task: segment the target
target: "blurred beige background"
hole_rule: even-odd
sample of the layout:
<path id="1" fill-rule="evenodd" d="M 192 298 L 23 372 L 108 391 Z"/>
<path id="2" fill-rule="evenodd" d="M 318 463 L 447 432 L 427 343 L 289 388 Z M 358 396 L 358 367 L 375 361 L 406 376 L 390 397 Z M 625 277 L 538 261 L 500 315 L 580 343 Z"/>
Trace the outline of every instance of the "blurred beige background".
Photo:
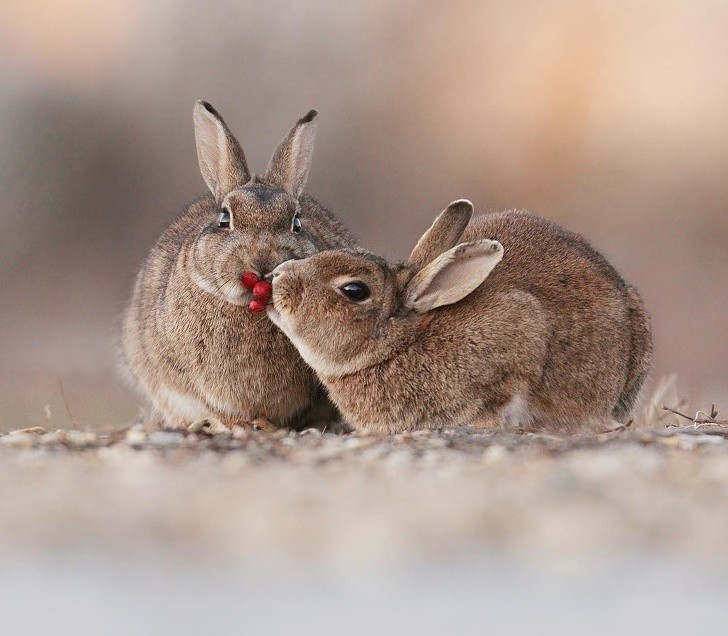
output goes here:
<path id="1" fill-rule="evenodd" d="M 342 216 L 365 245 L 388 256 L 403 256 L 435 215 L 454 198 L 469 197 L 480 211 L 525 206 L 586 235 L 641 290 L 654 317 L 657 346 L 655 378 L 673 371 L 696 408 L 714 401 L 728 410 L 728 178 L 728 4 L 720 0 L 519 1 L 506 3 L 475 0 L 457 3 L 371 0 L 345 3 L 280 0 L 255 2 L 4 0 L 0 21 L 0 430 L 30 425 L 112 427 L 128 422 L 136 414 L 136 399 L 114 375 L 115 339 L 119 317 L 138 263 L 176 210 L 205 189 L 197 167 L 191 119 L 193 101 L 204 97 L 219 109 L 243 144 L 252 168 L 263 169 L 273 148 L 294 120 L 314 106 L 322 113 L 309 190 Z"/>

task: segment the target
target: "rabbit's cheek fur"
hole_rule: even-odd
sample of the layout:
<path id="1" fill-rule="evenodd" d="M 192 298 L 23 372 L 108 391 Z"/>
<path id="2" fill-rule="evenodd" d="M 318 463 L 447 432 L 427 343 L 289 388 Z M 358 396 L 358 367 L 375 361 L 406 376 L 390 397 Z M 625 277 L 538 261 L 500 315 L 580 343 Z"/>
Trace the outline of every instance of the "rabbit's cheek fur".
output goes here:
<path id="1" fill-rule="evenodd" d="M 191 280 L 206 292 L 233 304 L 243 306 L 247 304 L 249 293 L 242 284 L 241 277 L 243 269 L 239 259 L 233 258 L 234 248 L 229 236 L 225 237 L 218 233 L 203 233 L 195 242 L 191 251 L 191 258 L 187 265 Z"/>
<path id="2" fill-rule="evenodd" d="M 303 358 L 320 376 L 335 377 L 352 373 L 379 359 L 386 357 L 390 352 L 388 339 L 380 336 L 390 333 L 387 325 L 395 300 L 393 291 L 387 283 L 390 274 L 379 257 L 369 257 L 363 261 L 361 253 L 343 250 L 338 252 L 321 252 L 308 259 L 285 263 L 274 271 L 274 310 L 268 314 L 294 344 Z M 371 289 L 369 300 L 358 302 L 347 299 L 339 289 L 352 280 L 360 280 Z"/>
<path id="3" fill-rule="evenodd" d="M 264 276 L 283 261 L 307 256 L 315 251 L 313 244 L 305 238 L 297 239 L 285 237 L 278 238 L 261 231 L 255 235 L 234 231 L 227 233 L 205 231 L 197 240 L 192 251 L 192 261 L 189 266 L 192 280 L 205 291 L 236 305 L 246 306 L 250 299 L 250 292 L 242 283 L 242 274 L 247 271 L 252 271 Z"/>
<path id="4" fill-rule="evenodd" d="M 307 364 L 323 377 L 337 377 L 355 372 L 370 363 L 373 348 L 372 344 L 376 326 L 374 320 L 359 308 L 348 304 L 340 298 L 332 298 L 324 287 L 313 290 L 306 286 L 304 295 L 287 293 L 292 286 L 289 279 L 284 291 L 274 296 L 275 311 L 268 314 L 274 322 L 288 336 Z M 324 317 L 313 321 L 312 316 Z M 355 328 L 345 326 L 355 324 Z"/>

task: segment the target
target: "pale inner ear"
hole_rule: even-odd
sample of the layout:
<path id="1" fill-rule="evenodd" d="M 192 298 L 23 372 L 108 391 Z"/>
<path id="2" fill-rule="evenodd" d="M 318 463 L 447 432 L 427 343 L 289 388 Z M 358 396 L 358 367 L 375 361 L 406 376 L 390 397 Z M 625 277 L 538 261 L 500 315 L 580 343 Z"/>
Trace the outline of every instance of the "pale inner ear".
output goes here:
<path id="1" fill-rule="evenodd" d="M 485 239 L 468 243 L 460 244 L 442 254 L 414 276 L 407 287 L 405 304 L 419 313 L 441 306 L 455 303 L 463 299 L 481 285 L 502 258 L 503 254 L 503 246 L 496 241 Z"/>
<path id="2" fill-rule="evenodd" d="M 308 178 L 311 164 L 317 127 L 317 112 L 313 110 L 298 121 L 278 147 L 270 161 L 265 175 L 266 179 L 280 186 L 287 192 L 297 198 L 302 194 Z"/>
<path id="3" fill-rule="evenodd" d="M 242 149 L 221 118 L 211 106 L 199 101 L 195 106 L 194 113 L 195 134 L 199 165 L 204 180 L 218 203 L 222 202 L 226 195 L 234 189 L 243 185 L 249 181 L 250 177 L 245 157 Z"/>

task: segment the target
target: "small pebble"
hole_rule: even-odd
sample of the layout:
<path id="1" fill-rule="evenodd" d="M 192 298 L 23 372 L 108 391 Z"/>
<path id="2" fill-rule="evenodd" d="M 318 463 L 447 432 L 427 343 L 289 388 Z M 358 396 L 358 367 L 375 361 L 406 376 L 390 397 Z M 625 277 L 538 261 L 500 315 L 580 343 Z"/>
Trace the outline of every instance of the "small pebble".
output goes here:
<path id="1" fill-rule="evenodd" d="M 65 442 L 71 446 L 82 448 L 93 445 L 96 441 L 96 435 L 90 432 L 72 430 L 65 433 Z"/>
<path id="2" fill-rule="evenodd" d="M 444 456 L 439 452 L 432 450 L 426 450 L 422 455 L 419 460 L 420 465 L 424 467 L 430 467 L 435 465 L 439 463 L 444 460 Z"/>
<path id="3" fill-rule="evenodd" d="M 411 465 L 414 459 L 414 455 L 410 452 L 405 450 L 398 450 L 391 453 L 385 458 L 384 463 L 391 468 L 397 468 Z"/>
<path id="4" fill-rule="evenodd" d="M 16 448 L 23 448 L 32 447 L 39 437 L 35 434 L 31 434 L 20 432 L 16 432 L 0 437 L 0 444 L 6 446 Z"/>
<path id="5" fill-rule="evenodd" d="M 183 441 L 185 436 L 181 432 L 167 431 L 155 431 L 150 434 L 147 441 L 151 445 L 159 447 L 171 447 L 178 446 Z"/>
<path id="6" fill-rule="evenodd" d="M 376 439 L 364 437 L 357 437 L 351 437 L 345 438 L 343 442 L 343 446 L 347 449 L 355 449 L 366 448 L 373 445 Z"/>
<path id="7" fill-rule="evenodd" d="M 187 429 L 189 433 L 198 433 L 210 435 L 219 435 L 217 434 L 231 435 L 231 431 L 221 422 L 215 419 L 203 419 L 192 423 Z"/>
<path id="8" fill-rule="evenodd" d="M 450 441 L 440 437 L 433 437 L 425 442 L 425 446 L 428 448 L 444 448 L 450 445 Z"/>
<path id="9" fill-rule="evenodd" d="M 61 430 L 57 430 L 57 431 L 50 433 L 45 434 L 40 436 L 39 441 L 40 445 L 49 446 L 60 445 L 65 443 L 66 437 L 66 431 Z"/>
<path id="10" fill-rule="evenodd" d="M 249 441 L 252 435 L 250 430 L 239 425 L 235 425 L 232 429 L 232 435 L 233 439 L 244 441 Z"/>
<path id="11" fill-rule="evenodd" d="M 504 446 L 497 444 L 493 444 L 485 449 L 483 456 L 483 462 L 487 464 L 493 464 L 501 462 L 508 457 L 509 451 Z"/>
<path id="12" fill-rule="evenodd" d="M 722 445 L 726 443 L 726 439 L 724 437 L 717 435 L 699 434 L 692 437 L 692 438 L 697 444 L 701 444 L 717 446 Z"/>
<path id="13" fill-rule="evenodd" d="M 144 444 L 147 440 L 147 436 L 145 432 L 141 426 L 134 426 L 129 429 L 126 434 L 125 439 L 126 443 L 133 446 L 139 446 Z"/>

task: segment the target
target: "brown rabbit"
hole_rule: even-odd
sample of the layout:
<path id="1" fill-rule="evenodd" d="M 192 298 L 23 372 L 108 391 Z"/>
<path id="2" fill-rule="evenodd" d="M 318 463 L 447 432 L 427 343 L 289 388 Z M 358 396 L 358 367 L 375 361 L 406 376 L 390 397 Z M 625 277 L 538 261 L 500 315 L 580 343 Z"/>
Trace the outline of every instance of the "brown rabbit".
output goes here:
<path id="1" fill-rule="evenodd" d="M 284 262 L 273 271 L 273 303 L 267 315 L 289 336 L 307 363 L 316 371 L 345 418 L 355 427 L 390 433 L 413 429 L 472 423 L 571 430 L 600 427 L 614 420 L 626 421 L 650 367 L 652 350 L 650 323 L 639 295 L 585 239 L 535 215 L 520 211 L 500 212 L 471 219 L 472 205 L 465 200 L 451 203 L 419 241 L 406 263 L 393 266 L 376 256 L 354 249 L 322 252 L 304 260 Z"/>
<path id="2" fill-rule="evenodd" d="M 319 382 L 288 340 L 262 313 L 250 313 L 251 292 L 242 284 L 242 274 L 249 271 L 262 278 L 284 260 L 309 256 L 319 250 L 355 245 L 351 235 L 333 215 L 303 191 L 309 171 L 316 128 L 316 110 L 299 120 L 281 143 L 262 176 L 251 175 L 242 149 L 218 113 L 202 100 L 193 107 L 198 157 L 202 175 L 212 194 L 190 203 L 164 232 L 141 267 L 123 323 L 122 346 L 127 369 L 166 427 L 178 428 L 206 419 L 229 427 L 261 418 L 278 426 L 298 426 L 336 414 Z"/>

